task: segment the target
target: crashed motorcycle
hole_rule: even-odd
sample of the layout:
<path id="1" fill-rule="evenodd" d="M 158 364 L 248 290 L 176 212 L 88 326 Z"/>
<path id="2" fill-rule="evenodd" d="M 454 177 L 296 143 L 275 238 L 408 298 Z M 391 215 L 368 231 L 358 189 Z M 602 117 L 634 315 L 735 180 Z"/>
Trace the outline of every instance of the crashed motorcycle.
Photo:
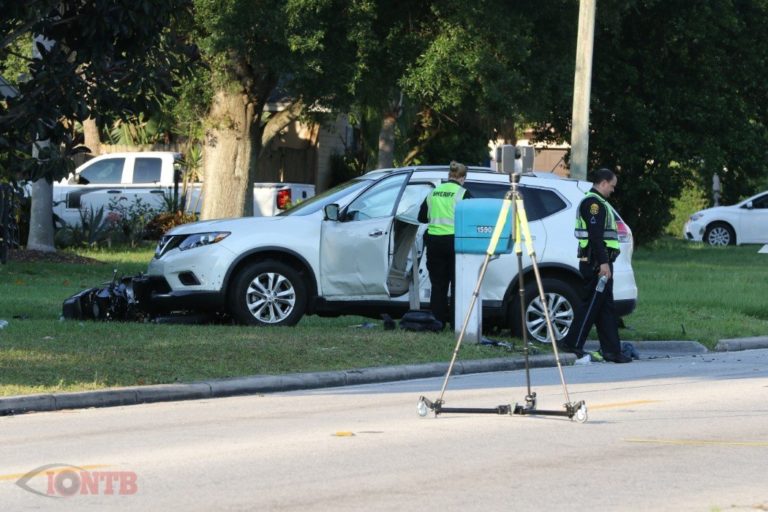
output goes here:
<path id="1" fill-rule="evenodd" d="M 128 277 L 118 277 L 118 271 L 115 270 L 111 281 L 103 285 L 82 290 L 64 301 L 62 309 L 62 315 L 64 319 L 142 321 L 149 317 L 149 312 L 143 308 L 142 299 L 148 299 L 148 294 L 142 298 L 142 280 L 146 281 L 143 275 Z"/>
<path id="2" fill-rule="evenodd" d="M 204 323 L 221 322 L 226 320 L 222 314 L 194 314 L 190 311 L 160 311 L 152 303 L 152 287 L 149 278 L 143 274 L 127 277 L 118 275 L 118 271 L 114 270 L 111 281 L 98 286 L 83 290 L 69 297 L 62 304 L 62 318 L 69 320 L 132 321 L 162 323 Z"/>

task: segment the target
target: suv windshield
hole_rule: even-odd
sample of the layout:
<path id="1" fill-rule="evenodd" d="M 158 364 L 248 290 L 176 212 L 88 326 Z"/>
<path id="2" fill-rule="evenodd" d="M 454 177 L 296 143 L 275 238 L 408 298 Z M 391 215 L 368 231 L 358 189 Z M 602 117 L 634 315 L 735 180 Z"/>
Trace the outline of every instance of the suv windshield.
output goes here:
<path id="1" fill-rule="evenodd" d="M 278 216 L 286 216 L 297 215 L 301 216 L 311 214 L 323 209 L 326 205 L 334 203 L 340 199 L 356 192 L 369 185 L 371 181 L 367 179 L 356 179 L 341 184 L 298 204 L 290 209 L 280 213 Z"/>

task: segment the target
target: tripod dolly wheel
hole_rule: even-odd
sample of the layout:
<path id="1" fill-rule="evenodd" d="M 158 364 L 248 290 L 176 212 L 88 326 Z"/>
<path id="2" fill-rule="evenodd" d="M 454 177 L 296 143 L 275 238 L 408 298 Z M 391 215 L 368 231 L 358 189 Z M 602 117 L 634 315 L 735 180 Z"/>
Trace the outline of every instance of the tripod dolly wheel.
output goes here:
<path id="1" fill-rule="evenodd" d="M 580 407 L 576 410 L 575 415 L 575 420 L 579 423 L 586 423 L 588 419 L 587 405 L 583 402 Z"/>
<path id="2" fill-rule="evenodd" d="M 420 398 L 417 404 L 417 410 L 418 414 L 422 417 L 426 417 L 429 411 L 429 407 L 428 406 L 423 398 Z"/>

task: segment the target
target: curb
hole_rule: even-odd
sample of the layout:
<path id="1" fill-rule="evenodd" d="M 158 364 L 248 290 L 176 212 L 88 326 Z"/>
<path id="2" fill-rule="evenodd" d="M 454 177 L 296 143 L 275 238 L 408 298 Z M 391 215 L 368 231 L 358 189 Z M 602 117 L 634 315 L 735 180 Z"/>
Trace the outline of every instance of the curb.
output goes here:
<path id="1" fill-rule="evenodd" d="M 253 394 L 378 383 L 445 376 L 449 363 L 426 363 L 325 372 L 316 372 L 279 375 L 262 375 L 186 383 L 114 388 L 93 391 L 16 396 L 0 398 L 0 416 L 26 413 L 97 407 L 123 406 L 157 402 L 215 398 Z M 459 361 L 454 364 L 452 376 L 478 373 L 519 370 L 525 368 L 525 358 L 520 357 Z M 642 355 L 657 356 L 661 354 L 689 355 L 707 353 L 708 349 L 696 341 L 631 341 Z M 768 348 L 768 336 L 751 338 L 723 340 L 717 343 L 716 351 L 729 351 L 759 348 Z M 553 354 L 529 355 L 529 368 L 540 368 L 557 366 Z M 574 354 L 560 353 L 560 364 L 571 366 L 576 359 Z M 599 344 L 595 341 L 589 341 L 586 345 L 587 350 L 598 350 Z"/>
<path id="2" fill-rule="evenodd" d="M 719 340 L 714 349 L 715 351 L 722 352 L 746 350 L 755 349 L 768 348 L 768 336 L 758 336 L 749 338 L 727 339 Z"/>
<path id="3" fill-rule="evenodd" d="M 12 415 L 30 412 L 42 412 L 69 409 L 133 405 L 156 402 L 201 399 L 286 391 L 378 383 L 444 376 L 448 368 L 448 363 L 428 363 L 347 370 L 343 371 L 254 376 L 186 383 L 128 387 L 91 391 L 15 396 L 0 399 L 0 416 Z M 517 370 L 525 367 L 524 357 L 456 361 L 451 375 Z M 553 354 L 529 355 L 529 367 L 536 368 L 556 366 Z M 576 358 L 571 354 L 561 354 L 560 359 L 562 365 L 572 365 Z"/>
<path id="4" fill-rule="evenodd" d="M 650 354 L 656 355 L 661 354 L 679 353 L 686 354 L 698 354 L 707 353 L 708 349 L 702 344 L 696 341 L 679 340 L 661 341 L 639 341 L 623 340 L 626 342 L 632 343 L 641 355 Z M 596 340 L 590 340 L 585 345 L 585 349 L 592 351 L 597 350 L 601 347 Z"/>

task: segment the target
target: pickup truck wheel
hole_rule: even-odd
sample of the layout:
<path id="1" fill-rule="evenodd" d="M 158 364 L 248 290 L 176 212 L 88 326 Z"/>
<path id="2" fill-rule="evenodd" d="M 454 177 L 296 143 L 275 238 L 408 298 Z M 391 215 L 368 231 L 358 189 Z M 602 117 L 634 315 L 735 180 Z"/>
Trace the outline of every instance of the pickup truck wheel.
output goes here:
<path id="1" fill-rule="evenodd" d="M 554 278 L 542 278 L 542 283 L 556 341 L 562 340 L 581 317 L 582 302 L 576 289 L 570 283 Z M 525 285 L 525 322 L 529 338 L 544 343 L 549 343 L 549 338 L 543 304 L 540 298 L 535 279 L 531 277 Z M 512 331 L 521 334 L 519 301 L 515 300 L 510 307 L 510 317 L 517 328 Z"/>
<path id="2" fill-rule="evenodd" d="M 234 318 L 244 324 L 268 326 L 291 326 L 296 324 L 304 314 L 307 301 L 306 286 L 299 273 L 290 266 L 274 261 L 269 260 L 248 265 L 235 276 L 229 298 L 230 311 Z"/>

